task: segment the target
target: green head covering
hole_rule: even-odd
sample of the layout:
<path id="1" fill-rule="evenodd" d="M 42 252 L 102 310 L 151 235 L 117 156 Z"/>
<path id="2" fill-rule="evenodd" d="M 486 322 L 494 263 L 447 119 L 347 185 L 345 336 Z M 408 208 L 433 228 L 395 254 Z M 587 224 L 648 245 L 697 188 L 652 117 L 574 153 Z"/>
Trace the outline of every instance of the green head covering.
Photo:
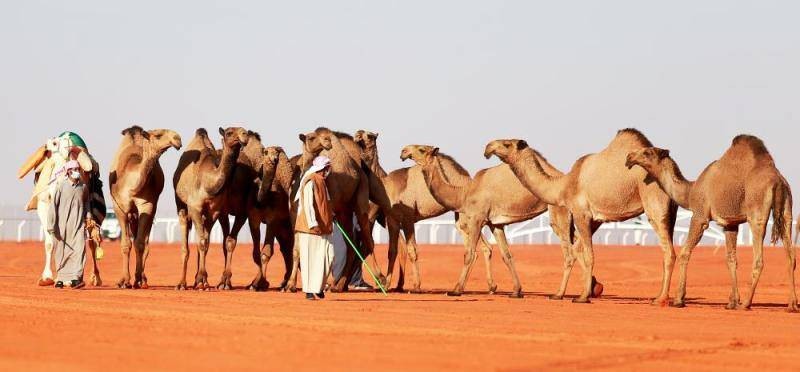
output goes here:
<path id="1" fill-rule="evenodd" d="M 67 131 L 65 132 L 64 132 L 58 136 L 59 138 L 64 137 L 69 137 L 70 140 L 74 146 L 80 147 L 87 151 L 88 151 L 88 148 L 84 140 L 77 134 L 73 132 Z"/>

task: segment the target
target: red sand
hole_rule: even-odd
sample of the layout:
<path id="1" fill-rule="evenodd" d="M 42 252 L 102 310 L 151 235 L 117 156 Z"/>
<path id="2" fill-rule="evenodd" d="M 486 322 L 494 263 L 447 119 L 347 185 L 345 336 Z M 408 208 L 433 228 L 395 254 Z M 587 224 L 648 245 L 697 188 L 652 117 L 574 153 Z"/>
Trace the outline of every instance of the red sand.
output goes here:
<path id="1" fill-rule="evenodd" d="M 42 252 L 39 244 L 1 243 L 0 252 L 0 318 L 0 370 L 207 370 L 211 369 L 308 370 L 380 370 L 465 368 L 470 370 L 591 369 L 654 369 L 799 370 L 800 314 L 786 313 L 785 263 L 781 249 L 767 248 L 764 271 L 752 311 L 728 311 L 723 308 L 730 287 L 722 249 L 715 256 L 710 248 L 697 248 L 690 265 L 687 309 L 653 307 L 647 303 L 659 289 L 661 252 L 654 247 L 597 247 L 597 276 L 605 285 L 605 296 L 589 305 L 546 299 L 557 287 L 560 276 L 560 250 L 556 247 L 512 246 L 526 295 L 523 300 L 510 299 L 501 294 L 487 295 L 481 258 L 477 261 L 467 288 L 471 293 L 456 299 L 441 294 L 453 286 L 461 266 L 462 248 L 451 246 L 425 246 L 420 249 L 423 288 L 433 293 L 423 295 L 358 293 L 332 294 L 324 301 L 309 302 L 297 294 L 275 292 L 254 293 L 240 289 L 229 292 L 174 291 L 179 269 L 179 250 L 176 246 L 152 245 L 147 272 L 152 288 L 148 290 L 119 290 L 111 286 L 120 276 L 120 255 L 117 244 L 106 243 L 106 257 L 101 266 L 105 286 L 78 291 L 35 287 L 34 283 L 41 268 Z M 255 274 L 248 245 L 241 245 L 235 255 L 234 285 L 242 286 Z M 740 248 L 740 290 L 746 294 L 751 262 L 750 248 Z M 501 291 L 511 289 L 508 272 L 496 252 L 493 270 Z M 222 258 L 218 244 L 209 253 L 211 282 L 218 282 Z M 279 256 L 270 267 L 270 283 L 277 284 L 284 270 Z M 568 294 L 576 295 L 580 270 L 576 264 Z M 378 257 L 385 259 L 385 246 Z"/>

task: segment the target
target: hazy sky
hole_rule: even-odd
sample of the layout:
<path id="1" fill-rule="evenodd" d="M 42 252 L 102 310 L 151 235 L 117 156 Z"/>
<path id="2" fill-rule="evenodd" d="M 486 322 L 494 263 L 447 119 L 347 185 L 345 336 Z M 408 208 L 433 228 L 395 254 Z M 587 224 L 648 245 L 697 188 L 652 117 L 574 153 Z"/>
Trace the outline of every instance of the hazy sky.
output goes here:
<path id="1" fill-rule="evenodd" d="M 349 133 L 361 128 L 380 132 L 381 163 L 388 170 L 407 165 L 398 161 L 401 146 L 413 143 L 436 144 L 472 171 L 498 164 L 482 157 L 483 146 L 492 138 L 522 137 L 564 170 L 580 155 L 602 149 L 619 128 L 632 126 L 643 130 L 657 146 L 669 148 L 687 176 L 692 179 L 727 148 L 732 137 L 745 131 L 762 137 L 792 186 L 800 185 L 797 140 L 800 115 L 800 3 L 794 1 L 591 1 L 549 2 L 453 1 L 351 2 L 43 1 L 0 1 L 0 121 L 7 132 L 0 171 L 5 185 L 0 202 L 23 204 L 30 194 L 32 180 L 17 181 L 14 174 L 25 158 L 47 138 L 69 129 L 81 134 L 100 163 L 105 178 L 122 129 L 136 122 L 147 128 L 177 129 L 187 144 L 197 126 L 215 129 L 237 121 L 262 134 L 265 143 L 283 145 L 291 155 L 300 150 L 297 134 L 323 124 Z M 171 216 L 175 210 L 170 181 L 161 197 L 160 216 Z M 171 149 L 161 159 L 170 180 L 179 154 Z"/>

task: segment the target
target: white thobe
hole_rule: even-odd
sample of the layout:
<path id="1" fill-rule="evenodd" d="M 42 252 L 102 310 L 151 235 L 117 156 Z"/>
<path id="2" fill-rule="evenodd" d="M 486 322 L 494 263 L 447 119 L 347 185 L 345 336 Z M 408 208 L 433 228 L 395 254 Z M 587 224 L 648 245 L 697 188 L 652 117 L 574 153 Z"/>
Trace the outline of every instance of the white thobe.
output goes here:
<path id="1" fill-rule="evenodd" d="M 316 294 L 322 292 L 324 288 L 325 281 L 329 274 L 334 256 L 334 250 L 331 235 L 318 235 L 298 232 L 298 239 L 300 258 L 300 267 L 303 292 Z M 314 182 L 307 182 L 302 191 L 302 196 L 300 202 L 300 209 L 299 213 L 303 213 L 308 223 L 308 227 L 312 228 L 317 226 L 314 198 Z"/>

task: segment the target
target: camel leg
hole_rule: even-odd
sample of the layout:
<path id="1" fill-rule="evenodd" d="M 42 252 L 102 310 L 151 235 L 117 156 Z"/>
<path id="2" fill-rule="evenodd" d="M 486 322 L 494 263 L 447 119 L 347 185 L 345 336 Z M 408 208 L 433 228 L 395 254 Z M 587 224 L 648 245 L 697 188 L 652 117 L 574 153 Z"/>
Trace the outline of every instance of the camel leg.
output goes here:
<path id="1" fill-rule="evenodd" d="M 95 241 L 91 239 L 87 239 L 86 243 L 89 252 L 92 259 L 93 267 L 92 272 L 90 278 L 90 283 L 94 286 L 102 286 L 102 281 L 100 277 L 99 264 L 97 259 L 96 250 L 98 245 Z"/>
<path id="2" fill-rule="evenodd" d="M 794 275 L 796 263 L 795 253 L 795 249 L 792 243 L 791 235 L 792 233 L 792 216 L 790 211 L 783 217 L 786 224 L 784 231 L 784 235 L 782 238 L 787 258 L 787 271 L 790 285 L 789 294 L 788 306 L 787 310 L 790 312 L 797 312 L 798 310 L 797 298 L 795 286 L 795 279 Z"/>
<path id="3" fill-rule="evenodd" d="M 116 208 L 115 209 L 121 230 L 120 241 L 122 257 L 122 277 L 116 284 L 118 288 L 132 288 L 130 282 L 131 278 L 130 271 L 130 253 L 132 245 L 131 238 L 131 225 L 127 214 Z"/>
<path id="4" fill-rule="evenodd" d="M 54 246 L 53 236 L 45 231 L 44 241 L 45 261 L 43 270 L 39 281 L 40 285 L 48 284 L 52 285 L 53 281 L 52 261 L 52 257 Z M 37 213 L 42 226 L 46 231 L 46 226 L 48 226 L 48 220 L 47 220 L 50 204 L 45 202 L 39 201 L 37 204 Z"/>
<path id="5" fill-rule="evenodd" d="M 226 253 L 225 268 L 217 288 L 224 290 L 229 290 L 234 289 L 231 282 L 232 272 L 232 262 L 234 251 L 236 247 L 238 234 L 248 218 L 236 215 L 232 229 L 226 234 L 224 250 Z M 221 220 L 227 219 L 227 216 L 222 216 Z"/>
<path id="6" fill-rule="evenodd" d="M 738 226 L 733 226 L 731 227 L 725 227 L 726 249 L 726 261 L 731 279 L 731 290 L 728 304 L 726 305 L 726 309 L 736 309 L 739 304 L 739 295 L 737 281 L 737 246 Z"/>
<path id="7" fill-rule="evenodd" d="M 593 286 L 592 282 L 594 261 L 592 237 L 593 233 L 591 216 L 579 216 L 575 215 L 574 220 L 576 231 L 582 243 L 581 249 L 582 260 L 578 260 L 583 268 L 583 278 L 584 284 L 582 292 L 579 297 L 573 299 L 573 303 L 590 303 L 589 297 L 592 292 Z"/>
<path id="8" fill-rule="evenodd" d="M 279 287 L 281 288 L 285 288 L 290 278 L 294 261 L 293 253 L 295 245 L 294 236 L 291 225 L 288 221 L 284 221 L 285 225 L 281 225 L 281 222 L 276 222 L 272 223 L 273 227 L 267 226 L 268 231 L 271 231 L 276 238 L 284 261 L 285 270 L 283 279 Z M 264 267 L 264 275 L 266 279 L 267 266 L 265 262 Z M 298 253 L 298 259 L 297 264 L 299 267 L 299 250 Z"/>
<path id="9" fill-rule="evenodd" d="M 210 288 L 208 281 L 208 274 L 206 268 L 206 259 L 210 241 L 210 232 L 213 226 L 214 219 L 199 215 L 200 214 L 192 214 L 193 224 L 197 226 L 196 232 L 198 243 L 198 261 L 197 272 L 195 276 L 194 288 L 197 289 L 204 290 Z"/>
<path id="10" fill-rule="evenodd" d="M 181 239 L 182 274 L 179 282 L 175 289 L 180 290 L 185 290 L 187 287 L 186 283 L 187 267 L 189 255 L 189 235 L 192 222 L 188 215 L 188 210 L 179 207 L 178 212 L 178 219 L 181 231 Z"/>
<path id="11" fill-rule="evenodd" d="M 407 244 L 404 237 L 398 233 L 398 238 L 399 266 L 398 274 L 397 287 L 399 291 L 404 290 L 405 286 L 405 282 L 407 271 L 408 255 L 408 251 Z M 415 283 L 421 283 L 419 276 L 419 270 L 416 271 Z M 387 280 L 387 284 L 391 282 Z"/>
<path id="12" fill-rule="evenodd" d="M 755 291 L 763 269 L 763 242 L 766 231 L 766 219 L 749 219 L 748 222 L 750 224 L 751 232 L 753 236 L 753 258 L 750 289 L 741 306 L 742 309 L 749 310 L 751 306 Z"/>
<path id="13" fill-rule="evenodd" d="M 385 288 L 387 285 L 386 277 L 383 275 L 374 253 L 374 243 L 372 235 L 372 225 L 370 222 L 368 213 L 357 212 L 356 215 L 360 229 L 360 235 L 363 249 L 361 253 L 364 257 L 364 260 L 367 265 L 372 267 L 372 273 L 374 274 L 378 281 L 375 286 L 380 285 Z"/>
<path id="14" fill-rule="evenodd" d="M 421 276 L 419 267 L 417 247 L 414 224 L 413 223 L 403 226 L 403 231 L 405 238 L 405 247 L 406 253 L 411 263 L 412 275 L 414 278 L 414 283 L 411 292 L 416 293 L 421 293 Z"/>
<path id="15" fill-rule="evenodd" d="M 341 275 L 335 282 L 331 289 L 334 292 L 341 292 L 347 290 L 351 275 L 352 275 L 356 265 L 360 265 L 362 264 L 353 251 L 352 247 L 345 241 L 346 249 L 346 254 L 345 265 Z M 353 228 L 352 219 L 352 212 L 344 212 L 346 213 L 337 214 L 337 216 L 341 215 L 342 218 L 337 219 L 343 230 L 352 237 Z"/>
<path id="16" fill-rule="evenodd" d="M 463 241 L 464 239 L 465 252 L 463 265 L 459 280 L 453 291 L 447 292 L 447 296 L 460 296 L 463 292 L 467 280 L 470 274 L 473 265 L 476 259 L 475 250 L 477 243 L 480 238 L 482 224 L 474 219 L 462 214 L 458 222 L 460 231 L 464 231 Z"/>
<path id="17" fill-rule="evenodd" d="M 673 239 L 672 230 L 669 225 L 670 223 L 665 216 L 660 216 L 655 219 L 650 218 L 650 222 L 659 238 L 659 244 L 663 254 L 662 277 L 661 290 L 659 295 L 650 303 L 654 305 L 667 306 L 669 299 L 669 292 L 676 256 L 673 244 Z"/>
<path id="18" fill-rule="evenodd" d="M 299 265 L 300 261 L 299 252 L 298 237 L 296 233 L 293 236 L 292 263 L 291 273 L 288 281 L 284 289 L 285 291 L 296 292 L 297 290 L 297 275 L 299 271 Z"/>
<path id="19" fill-rule="evenodd" d="M 490 227 L 501 250 L 503 260 L 510 272 L 514 283 L 514 287 L 513 292 L 508 296 L 512 298 L 521 298 L 523 297 L 520 280 L 517 271 L 515 267 L 514 260 L 509 248 L 504 229 L 502 226 L 491 225 Z"/>
<path id="20" fill-rule="evenodd" d="M 262 255 L 260 247 L 261 238 L 260 235 L 260 219 L 256 216 L 252 215 L 248 217 L 248 223 L 251 235 L 253 248 L 252 253 L 252 258 L 258 269 L 256 276 L 247 287 L 249 290 L 256 291 L 265 291 L 269 286 L 265 276 L 265 261 L 268 262 L 268 258 L 267 260 L 262 259 Z M 265 237 L 265 244 L 270 237 L 268 231 Z"/>
<path id="21" fill-rule="evenodd" d="M 708 228 L 708 219 L 702 217 L 696 212 L 691 220 L 686 240 L 678 257 L 679 269 L 680 267 L 678 288 L 676 296 L 673 302 L 673 307 L 685 307 L 686 281 L 688 264 L 690 259 L 693 248 L 697 245 L 702 237 L 703 232 Z"/>
<path id="22" fill-rule="evenodd" d="M 387 218 L 387 228 L 389 236 L 388 259 L 387 272 L 386 276 L 387 286 L 391 286 L 395 263 L 397 258 L 398 250 L 398 241 L 400 233 L 399 224 L 392 218 Z M 403 289 L 399 282 L 395 290 L 401 292 Z M 401 279 L 404 274 L 401 269 L 400 275 Z"/>
<path id="23" fill-rule="evenodd" d="M 147 252 L 146 252 L 153 220 L 153 212 L 146 212 L 140 214 L 139 218 L 138 229 L 134 243 L 137 261 L 134 278 L 134 288 L 140 288 L 145 289 L 149 288 L 144 271 Z"/>

